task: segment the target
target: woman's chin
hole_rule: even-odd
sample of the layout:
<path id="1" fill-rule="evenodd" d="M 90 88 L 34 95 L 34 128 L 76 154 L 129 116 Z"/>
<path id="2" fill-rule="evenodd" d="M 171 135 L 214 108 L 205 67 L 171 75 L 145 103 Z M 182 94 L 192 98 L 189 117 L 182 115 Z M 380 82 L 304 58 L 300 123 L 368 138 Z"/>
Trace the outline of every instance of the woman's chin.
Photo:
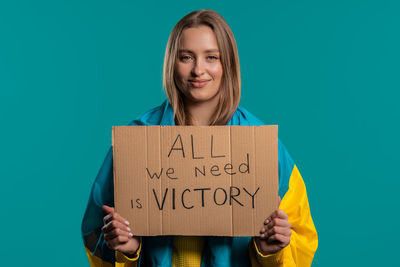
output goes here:
<path id="1" fill-rule="evenodd" d="M 196 91 L 198 92 L 194 92 L 192 91 L 189 98 L 190 98 L 190 101 L 196 103 L 200 103 L 211 102 L 216 98 L 217 94 L 211 94 L 208 92 L 202 92 L 199 90 Z"/>
<path id="2" fill-rule="evenodd" d="M 211 103 L 213 101 L 214 97 L 212 96 L 191 96 L 190 101 L 194 103 L 200 104 L 201 103 L 206 103 L 210 102 Z"/>

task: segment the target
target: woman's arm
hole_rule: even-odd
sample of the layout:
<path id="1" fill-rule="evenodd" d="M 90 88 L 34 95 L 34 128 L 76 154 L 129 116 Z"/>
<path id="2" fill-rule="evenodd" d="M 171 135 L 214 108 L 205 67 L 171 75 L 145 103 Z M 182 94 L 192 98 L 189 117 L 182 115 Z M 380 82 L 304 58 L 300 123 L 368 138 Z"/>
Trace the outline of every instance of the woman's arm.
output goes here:
<path id="1" fill-rule="evenodd" d="M 113 163 L 112 148 L 110 148 L 99 171 L 92 188 L 82 224 L 82 235 L 87 255 L 91 266 L 115 266 L 125 267 L 132 266 L 137 266 L 137 262 L 140 254 L 141 244 L 139 246 L 134 257 L 128 257 L 121 253 L 111 249 L 107 245 L 102 230 L 101 230 L 104 225 L 103 219 L 106 214 L 102 209 L 103 205 L 113 206 L 114 202 L 113 187 Z"/>
<path id="2" fill-rule="evenodd" d="M 282 200 L 279 207 L 282 210 L 287 214 L 289 223 L 291 224 L 292 232 L 290 239 L 290 243 L 285 247 L 276 253 L 269 255 L 263 255 L 258 245 L 254 237 L 249 245 L 250 256 L 252 264 L 252 266 L 311 266 L 314 255 L 318 245 L 318 239 L 316 230 L 313 222 L 311 216 L 305 185 L 296 165 L 294 165 L 289 182 L 289 188 Z"/>
<path id="3" fill-rule="evenodd" d="M 85 248 L 86 252 L 89 260 L 90 266 L 105 267 L 114 267 L 112 266 L 121 267 L 137 267 L 138 265 L 138 261 L 141 249 L 141 243 L 139 247 L 139 248 L 136 253 L 136 254 L 131 257 L 128 256 L 120 252 L 116 251 L 115 254 L 115 265 L 109 262 L 105 261 L 99 257 L 95 256 L 86 246 Z"/>

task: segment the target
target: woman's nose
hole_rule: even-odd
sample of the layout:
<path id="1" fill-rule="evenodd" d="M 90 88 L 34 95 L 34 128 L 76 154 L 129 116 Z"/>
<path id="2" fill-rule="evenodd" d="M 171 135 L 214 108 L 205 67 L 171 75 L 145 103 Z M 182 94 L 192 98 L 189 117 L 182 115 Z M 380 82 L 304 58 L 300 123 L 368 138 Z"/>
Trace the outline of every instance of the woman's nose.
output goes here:
<path id="1" fill-rule="evenodd" d="M 201 76 L 204 72 L 205 71 L 204 62 L 203 64 L 202 60 L 196 60 L 193 66 L 192 73 L 197 76 Z"/>

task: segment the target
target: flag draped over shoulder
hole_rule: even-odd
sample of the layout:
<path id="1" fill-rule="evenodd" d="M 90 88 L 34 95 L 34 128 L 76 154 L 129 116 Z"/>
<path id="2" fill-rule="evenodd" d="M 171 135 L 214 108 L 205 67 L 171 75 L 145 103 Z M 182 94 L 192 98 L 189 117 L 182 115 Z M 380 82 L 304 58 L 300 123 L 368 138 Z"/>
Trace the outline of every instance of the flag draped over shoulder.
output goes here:
<path id="1" fill-rule="evenodd" d="M 318 243 L 317 234 L 311 216 L 304 184 L 299 172 L 292 159 L 282 143 L 278 139 L 279 185 L 279 194 L 282 200 L 279 208 L 287 214 L 292 225 L 292 236 L 290 245 L 272 257 L 262 255 L 251 241 L 251 237 L 208 237 L 202 257 L 202 266 L 266 266 L 272 263 L 275 267 L 280 262 L 291 263 L 287 266 L 310 266 Z M 99 171 L 92 188 L 82 223 L 82 234 L 86 251 L 92 265 L 97 266 L 135 266 L 127 264 L 127 265 L 116 263 L 116 252 L 107 247 L 101 231 L 105 214 L 102 209 L 102 205 L 114 206 L 113 171 L 113 161 L 112 148 L 110 148 Z M 173 251 L 172 236 L 157 236 L 155 237 L 142 237 L 140 257 L 136 264 L 143 266 L 172 266 L 171 260 Z M 167 99 L 163 104 L 148 111 L 128 125 L 174 125 L 173 110 Z M 229 125 L 240 125 L 251 126 L 264 125 L 262 122 L 244 108 L 238 107 L 228 124 Z"/>

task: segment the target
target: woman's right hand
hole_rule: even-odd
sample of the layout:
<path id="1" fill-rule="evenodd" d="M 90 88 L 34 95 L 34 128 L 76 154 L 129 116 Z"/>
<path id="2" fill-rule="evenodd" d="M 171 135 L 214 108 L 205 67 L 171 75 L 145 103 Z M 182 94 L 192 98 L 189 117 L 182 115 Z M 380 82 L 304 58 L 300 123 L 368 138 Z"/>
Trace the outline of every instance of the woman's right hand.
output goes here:
<path id="1" fill-rule="evenodd" d="M 134 255 L 139 247 L 140 243 L 139 237 L 133 235 L 129 226 L 129 222 L 117 213 L 115 212 L 114 208 L 109 206 L 103 205 L 103 209 L 107 214 L 104 218 L 104 225 L 101 230 L 104 234 L 104 238 L 108 247 L 114 250 L 119 251 L 129 256 Z"/>

